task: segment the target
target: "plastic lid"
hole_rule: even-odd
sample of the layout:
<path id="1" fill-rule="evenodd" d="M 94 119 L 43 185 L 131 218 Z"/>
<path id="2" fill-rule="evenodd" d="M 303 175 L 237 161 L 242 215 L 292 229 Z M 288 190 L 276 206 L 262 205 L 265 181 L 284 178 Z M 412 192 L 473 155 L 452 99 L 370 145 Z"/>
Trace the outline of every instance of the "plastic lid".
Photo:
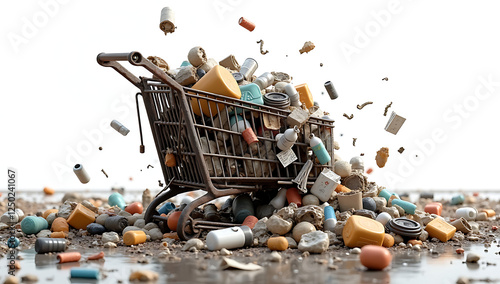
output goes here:
<path id="1" fill-rule="evenodd" d="M 249 246 L 253 244 L 253 235 L 252 231 L 248 226 L 244 225 L 240 227 L 244 234 L 245 238 L 245 242 L 244 247 Z"/>
<path id="2" fill-rule="evenodd" d="M 243 75 L 239 72 L 234 72 L 236 73 L 232 73 L 233 76 L 238 83 L 241 83 L 244 79 Z"/>
<path id="3" fill-rule="evenodd" d="M 387 231 L 392 232 L 393 232 L 400 235 L 404 237 L 413 238 L 417 238 L 421 233 L 422 229 L 419 223 L 413 220 L 412 220 L 405 218 L 397 218 L 392 220 L 391 220 L 387 223 L 385 227 Z"/>

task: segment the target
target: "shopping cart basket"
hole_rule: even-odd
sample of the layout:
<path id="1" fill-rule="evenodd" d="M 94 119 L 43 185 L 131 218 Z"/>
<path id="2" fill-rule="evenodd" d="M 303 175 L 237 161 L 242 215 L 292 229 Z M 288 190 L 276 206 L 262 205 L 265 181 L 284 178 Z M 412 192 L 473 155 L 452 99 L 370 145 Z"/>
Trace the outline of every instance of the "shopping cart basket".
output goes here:
<path id="1" fill-rule="evenodd" d="M 167 185 L 155 198 L 146 210 L 144 217 L 146 222 L 158 222 L 163 231 L 167 230 L 166 217 L 161 217 L 156 208 L 163 202 L 179 194 L 201 189 L 207 192 L 183 208 L 178 222 L 177 231 L 179 237 L 184 240 L 188 239 L 200 233 L 200 228 L 210 228 L 210 222 L 195 220 L 190 216 L 193 210 L 201 205 L 220 197 L 262 190 L 277 189 L 284 184 L 291 184 L 307 160 L 312 158 L 308 140 L 311 133 L 322 139 L 329 154 L 333 158 L 333 120 L 311 117 L 301 129 L 298 140 L 292 148 L 297 159 L 285 168 L 275 156 L 281 150 L 277 149 L 275 135 L 288 129 L 287 120 L 290 111 L 249 102 L 183 87 L 138 52 L 128 53 L 102 53 L 97 56 L 97 60 L 100 65 L 113 68 L 141 91 L 135 96 L 138 105 L 138 95 L 142 96 L 144 104 L 160 161 L 164 161 L 166 154 L 171 152 L 175 157 L 175 166 L 167 166 L 162 162 L 162 171 Z M 142 66 L 153 74 L 152 78 L 137 77 L 121 65 L 118 61 L 126 61 L 135 66 Z M 313 182 L 324 168 L 332 169 L 333 160 L 324 166 L 315 162 L 309 175 L 309 181 Z M 256 132 L 259 142 L 248 145 L 244 140 L 241 131 L 250 127 Z M 231 117 L 241 120 L 236 129 L 230 126 Z M 141 132 L 141 153 L 144 151 Z M 221 224 L 214 223 L 213 229 Z M 202 222 L 204 226 L 196 226 Z M 139 115 L 139 126 L 141 131 L 140 119 Z"/>

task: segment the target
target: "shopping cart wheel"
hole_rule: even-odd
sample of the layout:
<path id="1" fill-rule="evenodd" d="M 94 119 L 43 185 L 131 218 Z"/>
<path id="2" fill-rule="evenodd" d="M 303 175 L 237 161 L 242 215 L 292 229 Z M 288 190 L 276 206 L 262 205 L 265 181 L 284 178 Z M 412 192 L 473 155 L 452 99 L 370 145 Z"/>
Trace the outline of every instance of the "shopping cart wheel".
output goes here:
<path id="1" fill-rule="evenodd" d="M 203 204 L 204 204 L 216 198 L 210 193 L 206 193 L 206 194 L 194 200 L 183 209 L 178 222 L 177 229 L 177 234 L 181 240 L 188 240 L 195 237 L 199 236 L 200 231 L 194 228 L 193 228 L 190 216 L 191 212 L 196 208 Z"/>
<path id="2" fill-rule="evenodd" d="M 159 195 L 154 199 L 152 201 L 148 207 L 144 215 L 145 223 L 154 222 L 158 220 L 155 220 L 154 216 L 158 216 L 160 215 L 157 210 L 156 208 L 165 201 L 179 194 L 187 192 L 192 190 L 193 189 L 186 188 L 182 188 L 178 186 L 174 185 L 170 185 L 169 189 L 168 189 Z"/>

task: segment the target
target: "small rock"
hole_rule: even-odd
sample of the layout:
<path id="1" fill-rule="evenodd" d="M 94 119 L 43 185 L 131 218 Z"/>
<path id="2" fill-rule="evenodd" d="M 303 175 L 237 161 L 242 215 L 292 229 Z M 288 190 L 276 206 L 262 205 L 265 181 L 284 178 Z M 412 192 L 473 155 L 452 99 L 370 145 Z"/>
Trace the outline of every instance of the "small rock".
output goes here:
<path id="1" fill-rule="evenodd" d="M 93 205 L 93 204 L 86 200 L 84 200 L 80 203 L 84 206 L 89 209 L 93 212 L 97 214 L 98 212 L 98 208 Z"/>
<path id="2" fill-rule="evenodd" d="M 275 213 L 275 215 L 277 215 L 281 217 L 283 219 L 292 222 L 294 218 L 295 214 L 295 212 L 297 209 L 298 208 L 296 204 L 295 203 L 291 203 L 289 206 L 285 207 L 282 208 Z"/>
<path id="3" fill-rule="evenodd" d="M 21 277 L 21 282 L 26 282 L 33 283 L 38 282 L 38 277 L 36 275 L 32 274 L 28 274 L 26 275 Z"/>
<path id="4" fill-rule="evenodd" d="M 303 206 L 314 205 L 318 206 L 320 203 L 318 197 L 312 194 L 306 194 L 302 199 L 302 204 Z"/>
<path id="5" fill-rule="evenodd" d="M 48 215 L 46 219 L 48 223 L 49 227 L 51 226 L 53 222 L 57 217 L 57 213 L 52 213 Z"/>
<path id="6" fill-rule="evenodd" d="M 421 246 L 420 245 L 416 245 L 412 247 L 412 249 L 417 251 L 421 251 Z"/>
<path id="7" fill-rule="evenodd" d="M 97 223 L 103 226 L 105 225 L 105 220 L 110 216 L 107 214 L 103 214 L 99 215 L 96 219 L 96 223 Z"/>
<path id="8" fill-rule="evenodd" d="M 122 234 L 123 236 L 126 232 L 131 231 L 145 231 L 143 232 L 147 233 L 147 229 L 146 231 L 145 229 L 134 226 L 127 226 L 122 232 Z"/>
<path id="9" fill-rule="evenodd" d="M 296 242 L 300 242 L 301 238 L 303 235 L 311 232 L 316 231 L 316 230 L 315 226 L 308 222 L 299 222 L 293 229 L 293 238 L 294 238 Z"/>
<path id="10" fill-rule="evenodd" d="M 301 251 L 306 251 L 312 253 L 322 253 L 328 249 L 329 243 L 328 235 L 325 233 L 321 231 L 312 231 L 314 232 L 307 233 L 303 235 L 302 236 L 299 243 L 298 248 Z"/>
<path id="11" fill-rule="evenodd" d="M 10 226 L 4 223 L 0 223 L 0 231 L 6 229 L 10 227 Z"/>
<path id="12" fill-rule="evenodd" d="M 331 270 L 337 270 L 338 268 L 338 266 L 331 264 L 329 266 L 328 264 L 328 269 Z"/>
<path id="13" fill-rule="evenodd" d="M 106 232 L 102 234 L 102 242 L 105 243 L 111 242 L 114 243 L 118 243 L 120 240 L 119 235 L 115 232 Z"/>
<path id="14" fill-rule="evenodd" d="M 19 279 L 17 277 L 11 275 L 7 276 L 7 277 L 3 283 L 6 284 L 17 284 L 19 283 Z"/>
<path id="15" fill-rule="evenodd" d="M 233 253 L 225 248 L 222 248 L 220 251 L 220 255 L 223 256 L 229 256 L 233 254 Z"/>
<path id="16" fill-rule="evenodd" d="M 287 240 L 289 245 L 289 248 L 294 249 L 298 248 L 297 247 L 297 242 L 291 237 L 286 237 Z"/>
<path id="17" fill-rule="evenodd" d="M 49 230 L 42 230 L 37 234 L 37 238 L 49 238 L 52 232 Z"/>
<path id="18" fill-rule="evenodd" d="M 134 223 L 138 220 L 143 218 L 143 215 L 141 214 L 136 213 L 131 216 L 125 218 L 129 219 L 128 220 L 129 225 L 132 226 L 136 224 Z"/>
<path id="19" fill-rule="evenodd" d="M 464 277 L 460 277 L 457 281 L 456 284 L 469 284 L 470 282 L 468 278 Z"/>
<path id="20" fill-rule="evenodd" d="M 77 204 L 77 203 L 72 201 L 66 200 L 59 208 L 57 215 L 58 217 L 62 217 L 63 218 L 68 219 L 70 215 L 74 208 L 76 208 Z"/>
<path id="21" fill-rule="evenodd" d="M 350 250 L 351 255 L 352 254 L 359 254 L 361 253 L 361 249 L 357 247 Z"/>
<path id="22" fill-rule="evenodd" d="M 465 250 L 462 248 L 457 248 L 456 251 L 457 254 L 464 254 Z"/>
<path id="23" fill-rule="evenodd" d="M 129 281 L 133 281 L 138 280 L 142 282 L 154 281 L 158 280 L 159 276 L 158 273 L 148 270 L 142 270 L 140 271 L 136 271 L 131 274 L 129 278 Z"/>
<path id="24" fill-rule="evenodd" d="M 159 228 L 154 228 L 150 230 L 149 230 L 147 234 L 148 235 L 149 235 L 151 240 L 153 241 L 157 240 L 161 240 L 163 238 L 163 234 Z"/>
<path id="25" fill-rule="evenodd" d="M 104 248 L 116 248 L 117 246 L 118 245 L 112 242 L 107 242 L 103 244 Z"/>
<path id="26" fill-rule="evenodd" d="M 193 247 L 199 250 L 203 249 L 205 245 L 203 241 L 202 240 L 195 238 L 191 238 L 193 239 L 188 240 L 184 246 L 183 246 L 181 250 L 184 251 L 190 250 Z"/>
<path id="27" fill-rule="evenodd" d="M 423 242 L 427 240 L 428 238 L 428 232 L 424 230 L 423 230 L 420 235 L 419 237 L 419 241 L 420 240 Z"/>
<path id="28" fill-rule="evenodd" d="M 378 212 L 382 212 L 382 208 L 386 207 L 387 203 L 387 200 L 385 198 L 381 197 L 374 197 L 372 198 L 375 202 L 376 207 L 375 211 Z"/>
<path id="29" fill-rule="evenodd" d="M 266 223 L 267 228 L 270 232 L 274 234 L 283 235 L 287 233 L 292 229 L 293 223 L 283 219 L 276 215 L 274 215 L 270 217 Z"/>
<path id="30" fill-rule="evenodd" d="M 147 224 L 144 227 L 144 229 L 149 231 L 150 230 L 154 228 L 158 228 L 158 225 L 155 223 L 151 222 Z"/>
<path id="31" fill-rule="evenodd" d="M 134 226 L 140 228 L 144 228 L 144 227 L 146 224 L 144 219 L 137 219 L 133 225 Z"/>
<path id="32" fill-rule="evenodd" d="M 394 204 L 391 206 L 395 208 L 398 210 L 398 214 L 401 216 L 404 216 L 405 215 L 405 211 L 401 206 Z"/>
<path id="33" fill-rule="evenodd" d="M 471 252 L 467 254 L 466 261 L 468 263 L 476 263 L 480 260 L 480 256 L 478 254 Z"/>
<path id="34" fill-rule="evenodd" d="M 467 240 L 472 241 L 479 241 L 479 237 L 477 236 L 470 235 L 472 236 L 469 236 L 468 235 Z"/>
<path id="35" fill-rule="evenodd" d="M 169 249 L 167 247 L 165 250 L 158 254 L 158 257 L 161 258 L 165 258 L 169 256 L 170 254 L 171 256 L 171 253 Z"/>
<path id="36" fill-rule="evenodd" d="M 303 252 L 301 256 L 304 258 L 306 258 L 310 256 L 310 253 L 308 251 L 304 251 L 306 252 Z"/>
<path id="37" fill-rule="evenodd" d="M 119 216 L 126 217 L 132 216 L 133 215 L 128 212 L 124 210 L 120 211 L 117 215 Z"/>
<path id="38" fill-rule="evenodd" d="M 392 207 L 383 207 L 381 210 L 381 212 L 387 212 L 390 216 L 391 214 L 392 219 L 399 218 L 400 216 L 398 209 L 395 209 L 397 208 L 390 206 Z"/>
<path id="39" fill-rule="evenodd" d="M 394 236 L 394 241 L 396 244 L 403 243 L 404 241 L 403 237 L 399 235 L 394 235 L 393 238 Z"/>
<path id="40" fill-rule="evenodd" d="M 277 251 L 273 251 L 270 256 L 270 259 L 268 259 L 272 262 L 281 262 L 282 258 L 282 257 Z"/>

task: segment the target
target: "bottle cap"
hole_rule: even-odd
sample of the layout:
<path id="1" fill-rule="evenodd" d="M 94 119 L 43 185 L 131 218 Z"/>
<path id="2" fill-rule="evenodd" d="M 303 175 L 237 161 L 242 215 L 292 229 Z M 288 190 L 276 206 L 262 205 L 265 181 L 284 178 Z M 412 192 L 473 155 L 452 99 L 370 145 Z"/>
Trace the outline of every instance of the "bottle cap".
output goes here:
<path id="1" fill-rule="evenodd" d="M 233 76 L 235 80 L 239 83 L 241 83 L 244 79 L 243 75 L 239 72 L 234 72 L 236 73 L 232 73 Z"/>
<path id="2" fill-rule="evenodd" d="M 402 236 L 403 237 L 412 238 L 416 238 L 421 235 L 422 229 L 419 223 L 413 220 L 412 220 L 405 218 L 397 218 L 391 220 L 387 223 L 385 227 L 386 231 L 390 232 L 394 232 L 394 233 Z"/>
<path id="3" fill-rule="evenodd" d="M 249 227 L 244 225 L 240 227 L 244 234 L 245 238 L 245 242 L 244 247 L 249 246 L 253 244 L 253 235 L 252 231 Z"/>

